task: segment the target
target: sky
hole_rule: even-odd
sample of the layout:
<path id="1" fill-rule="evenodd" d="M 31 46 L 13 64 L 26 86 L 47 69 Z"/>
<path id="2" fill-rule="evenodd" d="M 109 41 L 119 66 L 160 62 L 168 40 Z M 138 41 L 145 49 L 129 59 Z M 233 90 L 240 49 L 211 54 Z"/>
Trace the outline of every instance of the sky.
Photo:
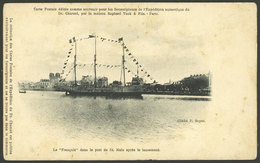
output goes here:
<path id="1" fill-rule="evenodd" d="M 32 6 L 28 6 L 25 13 L 20 10 L 21 14 L 17 14 L 14 23 L 14 43 L 17 49 L 15 57 L 17 70 L 18 68 L 20 73 L 16 72 L 19 80 L 38 81 L 43 78 L 48 78 L 50 72 L 61 72 L 69 50 L 72 47 L 68 40 L 75 36 L 78 39 L 88 37 L 89 34 L 95 34 L 98 36 L 116 40 L 121 37 L 123 37 L 125 45 L 142 66 L 154 79 L 160 83 L 164 83 L 170 81 L 178 81 L 185 77 L 195 74 L 208 73 L 210 69 L 208 61 L 210 59 L 204 53 L 203 48 L 208 44 L 208 33 L 206 29 L 211 27 L 212 18 L 205 18 L 196 17 L 196 13 L 178 13 L 174 12 L 163 13 L 158 16 L 59 16 L 52 12 L 37 12 L 33 11 Z M 119 45 L 99 40 L 97 42 L 97 64 L 121 64 L 122 47 Z M 90 39 L 78 42 L 77 47 L 78 63 L 89 64 L 93 63 L 94 45 L 94 40 Z M 120 79 L 120 69 L 114 69 L 110 71 L 97 68 L 97 76 L 109 76 L 109 82 Z M 80 79 L 82 75 L 93 75 L 93 70 L 90 66 L 83 69 L 79 69 L 77 78 Z M 132 64 L 132 71 L 136 72 L 130 59 L 126 55 L 126 65 Z M 132 75 L 127 75 L 127 80 L 130 81 Z M 68 76 L 69 80 L 74 76 Z M 72 63 L 71 56 L 69 62 Z M 146 82 L 151 82 L 148 78 Z"/>

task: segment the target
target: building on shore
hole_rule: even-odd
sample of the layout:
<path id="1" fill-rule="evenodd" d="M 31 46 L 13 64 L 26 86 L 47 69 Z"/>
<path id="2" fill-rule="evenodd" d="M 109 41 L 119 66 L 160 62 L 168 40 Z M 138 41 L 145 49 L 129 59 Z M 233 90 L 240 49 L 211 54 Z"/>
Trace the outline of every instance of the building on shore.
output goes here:
<path id="1" fill-rule="evenodd" d="M 101 77 L 97 79 L 97 87 L 101 88 L 109 86 L 108 85 L 108 78 L 106 77 Z"/>
<path id="2" fill-rule="evenodd" d="M 88 76 L 82 76 L 82 78 L 79 83 L 81 85 L 87 87 L 93 87 L 94 85 L 94 78 L 90 75 L 86 75 Z M 108 78 L 106 77 L 98 77 L 97 80 L 97 87 L 100 88 L 107 87 L 108 85 Z"/>
<path id="3" fill-rule="evenodd" d="M 57 74 L 51 73 L 49 75 L 50 87 L 53 88 L 57 87 L 59 83 L 60 77 L 60 73 L 55 73 Z"/>
<path id="4" fill-rule="evenodd" d="M 40 87 L 43 88 L 53 88 L 57 87 L 60 79 L 60 73 L 55 73 L 57 74 L 51 73 L 49 73 L 49 79 L 40 79 Z"/>
<path id="5" fill-rule="evenodd" d="M 86 87 L 89 87 L 94 85 L 94 78 L 90 75 L 86 75 L 88 76 L 82 76 L 82 79 L 80 81 L 80 85 L 82 85 Z"/>
<path id="6" fill-rule="evenodd" d="M 143 85 L 144 83 L 143 78 L 141 78 L 137 76 L 138 77 L 133 77 L 132 80 L 132 85 Z"/>
<path id="7" fill-rule="evenodd" d="M 50 80 L 48 79 L 40 79 L 40 88 L 49 88 L 50 86 Z"/>

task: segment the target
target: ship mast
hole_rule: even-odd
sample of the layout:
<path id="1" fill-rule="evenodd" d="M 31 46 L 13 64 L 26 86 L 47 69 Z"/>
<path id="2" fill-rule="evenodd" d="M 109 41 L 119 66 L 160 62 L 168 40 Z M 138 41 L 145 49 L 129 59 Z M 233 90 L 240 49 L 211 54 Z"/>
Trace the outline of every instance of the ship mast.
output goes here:
<path id="1" fill-rule="evenodd" d="M 139 75 L 138 64 L 137 65 L 137 77 L 139 77 Z"/>
<path id="2" fill-rule="evenodd" d="M 75 49 L 74 62 L 74 75 L 75 87 L 77 85 L 76 76 L 76 56 L 77 58 L 76 51 L 76 44 L 77 46 L 76 41 L 74 36 L 73 39 L 73 40 L 75 44 Z"/>
<path id="3" fill-rule="evenodd" d="M 122 63 L 123 75 L 123 81 L 124 79 L 123 86 L 125 86 L 125 67 L 124 62 L 125 64 L 125 60 L 124 57 L 125 59 L 124 50 L 124 46 L 122 46 L 123 48 Z"/>
<path id="4" fill-rule="evenodd" d="M 94 61 L 94 86 L 96 89 L 96 35 L 94 35 L 95 39 L 95 48 Z"/>
<path id="5" fill-rule="evenodd" d="M 94 34 L 90 35 L 89 34 L 89 38 L 95 38 L 95 48 L 94 61 L 94 86 L 96 89 L 96 37 L 98 37 Z"/>

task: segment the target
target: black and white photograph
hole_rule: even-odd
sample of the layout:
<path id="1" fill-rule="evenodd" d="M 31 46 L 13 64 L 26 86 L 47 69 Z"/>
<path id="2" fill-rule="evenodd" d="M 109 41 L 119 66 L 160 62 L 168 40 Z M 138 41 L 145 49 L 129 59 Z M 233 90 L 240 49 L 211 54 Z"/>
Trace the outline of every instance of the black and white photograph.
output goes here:
<path id="1" fill-rule="evenodd" d="M 257 151 L 256 76 L 257 39 L 256 8 L 255 3 L 86 3 L 8 3 L 4 5 L 3 62 L 3 139 L 4 159 L 9 160 L 156 160 L 255 159 Z"/>

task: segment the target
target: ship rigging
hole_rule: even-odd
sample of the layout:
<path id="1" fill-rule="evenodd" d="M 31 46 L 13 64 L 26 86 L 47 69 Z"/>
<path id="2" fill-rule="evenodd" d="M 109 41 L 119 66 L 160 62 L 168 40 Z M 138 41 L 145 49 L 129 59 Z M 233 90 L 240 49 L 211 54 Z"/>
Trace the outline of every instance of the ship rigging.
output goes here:
<path id="1" fill-rule="evenodd" d="M 64 63 L 63 69 L 61 74 L 63 78 L 59 82 L 65 82 L 66 78 L 70 73 L 72 69 L 64 76 L 64 71 L 67 67 L 69 58 L 74 48 L 74 60 L 73 64 L 74 78 L 74 85 L 71 87 L 66 87 L 66 94 L 74 94 L 97 95 L 103 95 L 131 96 L 129 95 L 137 96 L 141 96 L 142 91 L 142 87 L 141 83 L 143 80 L 139 75 L 139 69 L 143 73 L 143 77 L 153 80 L 151 76 L 143 67 L 128 49 L 124 42 L 123 37 L 119 38 L 118 40 L 110 39 L 102 37 L 92 34 L 85 38 L 76 39 L 75 37 L 69 40 L 70 43 L 73 48 L 71 47 L 66 60 Z M 104 41 L 108 41 L 108 42 L 120 44 L 122 47 L 122 58 L 121 65 L 103 65 L 99 64 L 99 67 L 104 66 L 109 68 L 116 67 L 121 67 L 121 72 L 119 85 L 108 87 L 110 86 L 99 88 L 97 85 L 97 39 L 99 39 L 103 42 Z M 94 38 L 94 60 L 93 64 L 94 76 L 94 88 L 90 87 L 88 88 L 80 86 L 77 82 L 77 66 L 80 66 L 77 63 L 77 42 L 86 39 L 91 39 Z M 137 67 L 136 75 L 130 68 L 125 66 L 126 59 L 124 54 L 127 54 L 129 60 L 133 62 Z M 132 79 L 132 85 L 126 85 L 126 69 L 128 73 L 132 73 L 134 76 Z M 87 64 L 83 64 L 84 67 Z"/>

